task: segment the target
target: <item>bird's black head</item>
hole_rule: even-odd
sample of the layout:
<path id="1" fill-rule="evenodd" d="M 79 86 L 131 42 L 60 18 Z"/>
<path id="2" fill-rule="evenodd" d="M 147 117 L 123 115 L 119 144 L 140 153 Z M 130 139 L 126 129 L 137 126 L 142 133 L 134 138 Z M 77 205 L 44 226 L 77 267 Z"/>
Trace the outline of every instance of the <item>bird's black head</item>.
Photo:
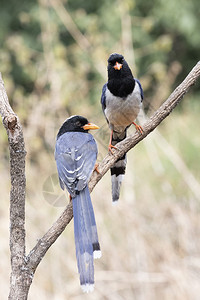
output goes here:
<path id="1" fill-rule="evenodd" d="M 57 139 L 63 134 L 67 132 L 83 132 L 87 133 L 89 129 L 96 129 L 100 128 L 96 125 L 92 123 L 89 123 L 87 119 L 81 116 L 76 115 L 68 118 L 63 124 L 59 130 L 57 137 Z"/>
<path id="2" fill-rule="evenodd" d="M 134 78 L 130 69 L 127 63 L 124 58 L 121 54 L 120 54 L 115 53 L 111 54 L 108 60 L 108 89 L 111 91 L 113 95 L 121 97 L 125 97 L 131 93 L 133 91 L 135 84 Z"/>
<path id="3" fill-rule="evenodd" d="M 112 66 L 113 68 L 115 65 L 117 61 L 119 64 L 123 64 L 124 59 L 123 55 L 115 53 L 113 53 L 113 55 L 112 53 L 108 59 L 108 64 Z"/>
<path id="4" fill-rule="evenodd" d="M 108 78 L 115 78 L 126 77 L 131 76 L 132 78 L 132 73 L 128 65 L 123 56 L 123 55 L 115 53 L 114 53 L 112 54 L 111 54 L 108 60 Z"/>

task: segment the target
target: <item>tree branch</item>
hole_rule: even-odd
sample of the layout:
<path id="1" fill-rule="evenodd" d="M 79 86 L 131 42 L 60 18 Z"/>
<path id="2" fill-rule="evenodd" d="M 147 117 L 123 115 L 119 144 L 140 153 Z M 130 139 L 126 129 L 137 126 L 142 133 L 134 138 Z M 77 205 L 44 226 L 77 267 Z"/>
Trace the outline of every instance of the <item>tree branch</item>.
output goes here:
<path id="1" fill-rule="evenodd" d="M 9 299 L 23 299 L 24 291 L 28 289 L 32 281 L 31 277 L 27 277 L 27 273 L 24 267 L 25 249 L 25 230 L 24 226 L 25 222 L 25 190 L 26 186 L 25 171 L 25 156 L 26 154 L 22 129 L 17 116 L 10 106 L 1 75 L 0 72 L 0 113 L 2 117 L 4 126 L 7 131 L 10 155 L 10 170 L 11 180 L 10 203 L 10 242 L 11 262 L 10 291 Z M 28 288 L 26 281 L 30 282 Z"/>
<path id="2" fill-rule="evenodd" d="M 169 97 L 154 114 L 143 126 L 144 131 L 142 135 L 138 132 L 128 137 L 123 141 L 117 144 L 118 150 L 113 150 L 114 155 L 108 153 L 98 167 L 100 174 L 94 171 L 91 178 L 89 182 L 89 188 L 91 192 L 100 179 L 101 179 L 114 163 L 118 159 L 131 149 L 142 140 L 162 122 L 172 111 L 181 100 L 185 94 L 189 89 L 196 81 L 200 75 L 200 62 L 198 62 L 185 79 L 174 91 Z M 34 271 L 42 258 L 45 254 L 51 245 L 55 242 L 58 237 L 64 230 L 73 217 L 72 203 L 69 204 L 61 215 L 48 231 L 38 242 L 28 256 L 28 263 Z"/>

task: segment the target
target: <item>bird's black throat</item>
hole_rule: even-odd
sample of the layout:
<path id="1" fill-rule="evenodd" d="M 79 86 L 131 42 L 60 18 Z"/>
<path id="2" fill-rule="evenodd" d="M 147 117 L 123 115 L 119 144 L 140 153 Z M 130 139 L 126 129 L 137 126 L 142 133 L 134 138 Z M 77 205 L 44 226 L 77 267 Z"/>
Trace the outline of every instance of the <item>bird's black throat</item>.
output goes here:
<path id="1" fill-rule="evenodd" d="M 110 79 L 108 81 L 107 86 L 109 90 L 114 96 L 118 97 L 125 98 L 130 94 L 132 93 L 135 86 L 135 81 L 132 75 L 127 77 L 121 78 L 120 79 L 116 78 Z"/>

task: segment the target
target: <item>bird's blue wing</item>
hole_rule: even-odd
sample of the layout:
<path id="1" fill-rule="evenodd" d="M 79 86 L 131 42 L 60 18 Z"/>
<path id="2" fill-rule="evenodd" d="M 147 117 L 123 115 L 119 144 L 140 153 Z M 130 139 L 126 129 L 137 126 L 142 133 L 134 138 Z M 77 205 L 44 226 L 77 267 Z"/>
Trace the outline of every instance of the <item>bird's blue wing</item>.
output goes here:
<path id="1" fill-rule="evenodd" d="M 95 141 L 92 135 L 88 133 L 68 132 L 64 134 L 57 140 L 56 145 L 55 155 L 61 188 L 66 187 L 72 197 L 76 194 L 76 191 L 81 191 L 86 185 L 89 179 L 94 168 L 97 156 L 97 146 Z"/>
<path id="2" fill-rule="evenodd" d="M 97 146 L 95 141 L 91 134 L 86 134 L 90 137 L 88 139 L 77 152 L 76 161 L 77 166 L 76 170 L 78 182 L 76 187 L 77 191 L 81 191 L 86 185 L 89 180 L 94 169 L 95 164 L 97 157 Z"/>
<path id="3" fill-rule="evenodd" d="M 105 84 L 104 85 L 102 89 L 101 102 L 101 103 L 103 111 L 105 110 L 106 106 L 106 95 L 107 83 Z"/>
<path id="4" fill-rule="evenodd" d="M 59 178 L 61 188 L 64 190 L 65 186 L 67 188 L 68 192 L 72 195 L 74 195 L 75 191 L 76 179 L 75 165 L 71 156 L 70 152 L 66 153 L 60 153 L 59 156 L 56 152 L 56 161 Z"/>
<path id="5" fill-rule="evenodd" d="M 135 78 L 135 80 L 138 84 L 140 89 L 140 92 L 142 100 L 143 100 L 144 96 L 144 92 L 143 91 L 142 86 L 139 80 Z"/>

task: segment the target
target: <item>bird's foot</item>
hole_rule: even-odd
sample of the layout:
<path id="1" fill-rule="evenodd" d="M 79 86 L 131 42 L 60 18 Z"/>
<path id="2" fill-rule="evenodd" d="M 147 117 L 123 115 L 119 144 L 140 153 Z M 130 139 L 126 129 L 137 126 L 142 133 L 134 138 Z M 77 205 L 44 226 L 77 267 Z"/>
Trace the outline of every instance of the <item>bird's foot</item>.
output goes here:
<path id="1" fill-rule="evenodd" d="M 137 131 L 139 131 L 142 135 L 144 131 L 143 130 L 142 126 L 139 125 L 134 122 L 131 123 L 135 126 L 136 130 Z"/>
<path id="2" fill-rule="evenodd" d="M 72 196 L 70 194 L 69 197 L 70 203 L 72 200 Z"/>
<path id="3" fill-rule="evenodd" d="M 94 171 L 95 171 L 98 173 L 96 174 L 100 174 L 100 172 L 98 168 L 99 167 L 99 163 L 95 163 Z"/>
<path id="4" fill-rule="evenodd" d="M 113 153 L 112 148 L 117 149 L 119 149 L 111 144 L 110 143 L 108 147 L 109 153 L 110 151 L 112 155 Z"/>

